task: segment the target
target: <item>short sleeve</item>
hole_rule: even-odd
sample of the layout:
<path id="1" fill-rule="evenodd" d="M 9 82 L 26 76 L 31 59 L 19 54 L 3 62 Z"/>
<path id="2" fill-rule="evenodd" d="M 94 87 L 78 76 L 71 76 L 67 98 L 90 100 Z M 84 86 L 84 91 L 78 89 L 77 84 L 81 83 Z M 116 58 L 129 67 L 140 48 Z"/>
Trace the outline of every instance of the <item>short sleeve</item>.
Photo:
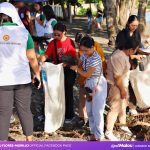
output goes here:
<path id="1" fill-rule="evenodd" d="M 113 69 L 113 71 L 114 75 L 119 76 L 123 75 L 125 67 L 125 63 L 124 59 L 118 56 L 119 57 L 111 57 L 111 62 Z"/>
<path id="2" fill-rule="evenodd" d="M 122 50 L 124 48 L 126 41 L 125 30 L 123 30 L 119 32 L 116 38 L 115 46 L 117 50 L 118 49 Z"/>
<path id="3" fill-rule="evenodd" d="M 47 18 L 42 14 L 40 16 L 40 20 L 43 21 Z"/>
<path id="4" fill-rule="evenodd" d="M 27 46 L 27 50 L 33 49 L 34 47 L 34 43 L 32 38 L 29 32 L 28 37 Z"/>
<path id="5" fill-rule="evenodd" d="M 53 56 L 54 48 L 54 41 L 52 40 L 49 44 L 47 49 L 45 53 L 45 55 L 47 55 L 49 57 Z"/>
<path id="6" fill-rule="evenodd" d="M 100 67 L 102 62 L 100 57 L 101 56 L 97 57 L 93 57 L 92 61 L 91 59 L 90 67 L 97 68 L 99 65 Z"/>
<path id="7" fill-rule="evenodd" d="M 83 63 L 84 59 L 84 54 L 83 54 L 80 56 L 80 59 Z"/>
<path id="8" fill-rule="evenodd" d="M 65 54 L 69 55 L 74 56 L 72 57 L 76 58 L 76 50 L 73 40 L 71 40 L 70 37 L 67 41 L 69 45 L 68 46 L 67 53 Z"/>
<path id="9" fill-rule="evenodd" d="M 57 20 L 53 20 L 51 24 L 53 28 L 55 28 L 53 27 L 57 24 Z"/>

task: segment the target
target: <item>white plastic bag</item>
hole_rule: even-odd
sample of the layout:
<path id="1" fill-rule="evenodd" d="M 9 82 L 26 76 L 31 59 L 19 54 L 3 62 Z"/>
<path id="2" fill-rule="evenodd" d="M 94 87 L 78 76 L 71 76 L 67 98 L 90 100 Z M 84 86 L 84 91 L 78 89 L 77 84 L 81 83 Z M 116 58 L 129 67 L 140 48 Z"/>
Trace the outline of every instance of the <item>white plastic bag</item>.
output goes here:
<path id="1" fill-rule="evenodd" d="M 150 107 L 150 56 L 149 56 L 145 59 L 144 64 L 144 69 L 146 70 L 142 71 L 139 71 L 138 66 L 136 70 L 131 71 L 130 76 L 130 81 L 134 92 L 137 100 L 137 106 L 140 108 L 145 109 L 149 107 Z"/>
<path id="2" fill-rule="evenodd" d="M 44 88 L 45 96 L 45 132 L 50 133 L 54 132 L 62 126 L 64 122 L 65 114 L 65 100 L 64 81 L 64 73 L 62 64 L 54 65 L 55 64 L 45 62 L 41 65 L 42 75 L 43 84 Z"/>

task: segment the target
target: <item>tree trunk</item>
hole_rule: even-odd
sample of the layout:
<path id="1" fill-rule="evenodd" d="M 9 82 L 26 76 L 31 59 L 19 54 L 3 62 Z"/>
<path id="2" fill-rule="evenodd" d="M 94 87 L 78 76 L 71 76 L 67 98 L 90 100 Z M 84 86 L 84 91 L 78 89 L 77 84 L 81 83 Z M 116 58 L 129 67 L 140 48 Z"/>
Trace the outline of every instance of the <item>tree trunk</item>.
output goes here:
<path id="1" fill-rule="evenodd" d="M 136 4 L 136 0 L 132 0 L 132 3 L 130 15 L 134 14 Z"/>
<path id="2" fill-rule="evenodd" d="M 139 24 L 139 28 L 140 32 L 143 32 L 145 30 L 146 22 L 145 16 L 146 12 L 146 8 L 147 6 L 148 0 L 139 0 L 138 14 Z"/>
<path id="3" fill-rule="evenodd" d="M 68 17 L 67 15 L 69 21 L 70 16 L 69 3 L 67 3 L 67 11 Z"/>
<path id="4" fill-rule="evenodd" d="M 109 42 L 108 44 L 113 47 L 115 46 L 116 32 L 117 34 L 116 30 L 117 32 L 117 21 L 116 19 L 117 13 L 116 0 L 108 0 L 110 1 L 106 0 L 103 0 L 104 8 L 105 6 L 106 15 L 106 19 L 108 34 Z"/>
<path id="5" fill-rule="evenodd" d="M 76 15 L 76 5 L 74 3 L 74 18 Z"/>
<path id="6" fill-rule="evenodd" d="M 125 27 L 127 21 L 129 17 L 131 10 L 131 0 L 120 0 L 119 7 L 119 23 L 118 21 L 119 24 L 122 28 Z"/>
<path id="7" fill-rule="evenodd" d="M 89 6 L 92 11 L 92 9 L 91 2 L 89 2 Z"/>
<path id="8" fill-rule="evenodd" d="M 67 17 L 64 5 L 64 2 L 59 3 L 61 4 L 63 15 L 63 19 L 66 20 L 67 20 Z"/>

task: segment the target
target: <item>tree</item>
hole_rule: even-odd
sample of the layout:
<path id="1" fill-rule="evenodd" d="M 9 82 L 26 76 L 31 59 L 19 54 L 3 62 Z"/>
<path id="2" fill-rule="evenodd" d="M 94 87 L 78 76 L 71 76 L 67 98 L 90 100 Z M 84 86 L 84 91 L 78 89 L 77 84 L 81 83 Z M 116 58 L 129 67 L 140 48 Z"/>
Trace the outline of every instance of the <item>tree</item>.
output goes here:
<path id="1" fill-rule="evenodd" d="M 107 28 L 108 32 L 109 43 L 107 44 L 111 44 L 109 45 L 114 46 L 115 44 L 115 39 L 117 34 L 119 30 L 120 29 L 124 28 L 128 19 L 129 15 L 132 14 L 133 14 L 136 2 L 136 0 L 103 0 L 102 3 L 103 1 L 104 9 L 104 13 L 106 17 Z"/>
<path id="2" fill-rule="evenodd" d="M 120 0 L 118 4 L 119 6 L 119 17 L 118 24 L 122 27 L 124 27 L 125 26 L 130 14 L 132 5 L 132 0 Z"/>
<path id="3" fill-rule="evenodd" d="M 106 0 L 103 0 L 103 3 L 105 10 L 106 19 L 107 27 L 109 42 L 108 44 L 112 46 L 115 46 L 115 41 L 117 30 L 117 19 L 116 21 L 117 17 L 116 19 L 117 13 L 116 0 L 108 0 L 110 1 Z"/>
<path id="4" fill-rule="evenodd" d="M 74 16 L 76 16 L 76 6 L 79 7 L 81 7 L 81 3 L 83 3 L 83 0 L 73 0 L 75 1 L 71 1 L 71 5 L 75 6 L 74 7 Z"/>
<path id="5" fill-rule="evenodd" d="M 143 32 L 145 28 L 146 24 L 145 13 L 146 15 L 146 10 L 148 2 L 148 0 L 139 0 L 138 14 L 139 24 L 139 28 L 140 32 Z"/>
<path id="6" fill-rule="evenodd" d="M 136 1 L 138 0 L 132 0 L 132 3 L 130 15 L 131 15 L 135 12 L 134 11 L 136 5 Z"/>
<path id="7" fill-rule="evenodd" d="M 67 15 L 65 10 L 65 6 L 64 6 L 67 0 L 49 0 L 49 3 L 52 4 L 52 3 L 56 4 L 60 4 L 62 9 L 63 17 L 65 21 L 67 19 Z"/>
<path id="8" fill-rule="evenodd" d="M 49 0 L 49 1 L 52 5 L 53 1 L 55 4 L 60 4 L 62 8 L 63 16 L 64 20 L 67 20 L 67 17 L 69 19 L 71 14 L 70 13 L 69 6 L 70 4 L 74 6 L 74 14 L 75 12 L 75 8 L 76 4 L 78 6 L 80 6 L 80 2 L 79 4 L 78 0 Z M 65 5 L 67 6 L 67 10 L 66 12 Z M 81 3 L 83 0 L 80 0 Z"/>

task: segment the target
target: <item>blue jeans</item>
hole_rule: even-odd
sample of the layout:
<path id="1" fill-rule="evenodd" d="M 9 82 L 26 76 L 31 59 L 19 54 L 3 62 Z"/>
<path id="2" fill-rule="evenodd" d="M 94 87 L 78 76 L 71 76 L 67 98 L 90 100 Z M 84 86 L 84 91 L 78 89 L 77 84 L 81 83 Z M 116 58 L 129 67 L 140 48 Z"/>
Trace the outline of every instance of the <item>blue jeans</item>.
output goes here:
<path id="1" fill-rule="evenodd" d="M 88 30 L 92 29 L 91 28 L 92 22 L 92 17 L 88 17 Z"/>

